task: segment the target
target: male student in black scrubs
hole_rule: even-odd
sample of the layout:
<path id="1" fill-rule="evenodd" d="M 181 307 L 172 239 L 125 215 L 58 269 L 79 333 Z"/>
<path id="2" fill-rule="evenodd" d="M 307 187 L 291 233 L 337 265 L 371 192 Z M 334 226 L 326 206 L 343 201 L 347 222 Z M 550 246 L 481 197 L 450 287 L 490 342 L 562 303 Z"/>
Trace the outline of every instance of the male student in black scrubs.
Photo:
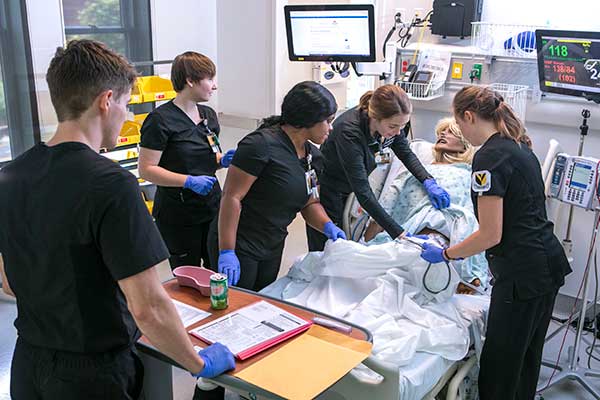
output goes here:
<path id="1" fill-rule="evenodd" d="M 172 268 L 183 265 L 208 266 L 207 237 L 210 224 L 217 214 L 221 196 L 221 188 L 215 176 L 216 169 L 229 167 L 235 150 L 230 150 L 222 154 L 218 139 L 220 128 L 216 112 L 210 107 L 197 103 L 207 102 L 217 88 L 215 80 L 216 68 L 213 62 L 204 55 L 189 51 L 177 56 L 173 62 L 170 79 L 177 94 L 175 99 L 158 107 L 147 116 L 141 130 L 139 169 L 141 177 L 158 185 L 153 208 L 153 216 L 171 255 L 169 260 Z"/>
<path id="2" fill-rule="evenodd" d="M 170 298 L 162 287 L 155 266 L 168 257 L 168 252 L 142 200 L 136 178 L 111 160 L 97 154 L 101 147 L 113 148 L 126 116 L 135 71 L 125 59 L 98 42 L 80 39 L 58 49 L 47 72 L 47 83 L 59 123 L 55 135 L 46 143 L 38 144 L 6 166 L 0 172 L 0 251 L 4 267 L 0 264 L 4 292 L 16 296 L 18 313 L 15 323 L 18 335 L 11 368 L 11 397 L 16 400 L 43 399 L 138 399 L 142 395 L 143 367 L 134 347 L 142 332 L 156 348 L 197 376 L 213 377 L 235 366 L 233 355 L 226 347 L 216 344 L 196 353 Z"/>
<path id="3" fill-rule="evenodd" d="M 248 289 L 259 291 L 274 281 L 279 271 L 288 226 L 300 211 L 308 224 L 322 232 L 330 240 L 346 239 L 345 235 L 328 217 L 318 200 L 311 145 L 308 141 L 318 144 L 323 142 L 331 130 L 331 122 L 338 107 L 333 96 L 324 86 L 307 81 L 296 84 L 284 97 L 281 116 L 267 118 L 259 129 L 249 134 L 240 142 L 227 176 L 218 222 L 213 223 L 209 237 L 209 246 L 213 269 L 216 260 L 219 272 L 227 274 L 230 283 Z"/>
<path id="4" fill-rule="evenodd" d="M 479 393 L 481 400 L 534 400 L 538 380 L 544 343 L 557 293 L 571 269 L 560 242 L 553 233 L 553 225 L 547 218 L 545 206 L 546 199 L 539 161 L 528 146 L 529 141 L 522 123 L 501 96 L 488 88 L 472 86 L 461 89 L 455 96 L 453 104 L 455 118 L 464 136 L 475 146 L 481 146 L 473 160 L 472 198 L 480 228 L 462 242 L 445 249 L 425 243 L 422 257 L 426 260 L 435 263 L 471 256 L 485 250 L 490 269 L 495 278 L 488 315 L 486 337 L 480 360 Z"/>

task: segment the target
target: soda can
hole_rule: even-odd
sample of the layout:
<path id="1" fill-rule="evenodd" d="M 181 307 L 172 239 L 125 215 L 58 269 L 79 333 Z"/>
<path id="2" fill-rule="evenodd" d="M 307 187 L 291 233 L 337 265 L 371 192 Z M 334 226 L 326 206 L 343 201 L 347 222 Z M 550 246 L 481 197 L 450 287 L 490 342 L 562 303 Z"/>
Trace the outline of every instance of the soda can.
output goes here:
<path id="1" fill-rule="evenodd" d="M 226 275 L 216 273 L 211 275 L 210 280 L 210 292 L 211 308 L 218 310 L 226 309 L 228 306 L 228 288 L 227 279 Z"/>

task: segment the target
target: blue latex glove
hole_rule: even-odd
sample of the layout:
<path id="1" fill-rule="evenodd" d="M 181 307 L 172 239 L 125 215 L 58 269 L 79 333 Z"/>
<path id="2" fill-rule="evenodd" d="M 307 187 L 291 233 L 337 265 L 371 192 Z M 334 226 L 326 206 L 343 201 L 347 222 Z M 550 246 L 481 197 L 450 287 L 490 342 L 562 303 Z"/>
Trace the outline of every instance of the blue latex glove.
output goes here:
<path id="1" fill-rule="evenodd" d="M 448 193 L 444 189 L 437 185 L 435 179 L 429 178 L 424 181 L 423 184 L 428 194 L 430 200 L 435 209 L 440 209 L 447 208 L 450 204 L 450 197 Z"/>
<path id="2" fill-rule="evenodd" d="M 186 179 L 183 187 L 191 190 L 198 194 L 203 195 L 207 195 L 212 189 L 217 179 L 215 177 L 202 175 L 200 176 L 193 176 L 189 175 Z"/>
<path id="3" fill-rule="evenodd" d="M 421 257 L 427 261 L 431 263 L 439 263 L 447 261 L 443 255 L 443 248 L 433 244 L 427 243 L 423 243 Z"/>
<path id="4" fill-rule="evenodd" d="M 218 272 L 227 276 L 228 280 L 228 285 L 235 285 L 238 283 L 240 276 L 240 264 L 239 260 L 236 255 L 234 250 L 221 250 L 219 254 L 218 265 Z"/>
<path id="5" fill-rule="evenodd" d="M 235 368 L 235 361 L 234 356 L 228 348 L 220 343 L 217 342 L 210 346 L 199 351 L 198 354 L 204 363 L 204 368 L 197 374 L 193 377 L 213 378 L 227 371 Z"/>
<path id="6" fill-rule="evenodd" d="M 427 235 L 411 234 L 410 232 L 406 232 L 405 235 L 406 237 L 415 238 L 416 238 L 427 241 L 428 239 L 429 241 L 429 236 Z"/>
<path id="7" fill-rule="evenodd" d="M 345 233 L 339 228 L 331 221 L 328 221 L 324 226 L 323 230 L 328 239 L 330 239 L 335 242 L 338 239 L 342 239 L 347 240 Z"/>
<path id="8" fill-rule="evenodd" d="M 232 150 L 228 150 L 225 154 L 223 154 L 220 160 L 220 165 L 224 168 L 228 168 L 230 165 L 236 150 L 234 149 L 230 149 Z"/>

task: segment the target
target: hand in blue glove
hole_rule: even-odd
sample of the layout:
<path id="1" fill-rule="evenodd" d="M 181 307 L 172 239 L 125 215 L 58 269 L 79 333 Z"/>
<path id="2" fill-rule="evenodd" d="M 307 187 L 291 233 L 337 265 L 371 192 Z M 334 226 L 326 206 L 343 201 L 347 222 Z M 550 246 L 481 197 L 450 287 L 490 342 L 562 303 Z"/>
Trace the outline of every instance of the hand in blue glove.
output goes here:
<path id="1" fill-rule="evenodd" d="M 234 356 L 228 348 L 220 343 L 217 342 L 210 346 L 199 351 L 198 354 L 204 363 L 204 368 L 193 377 L 213 378 L 227 371 L 235 368 L 235 361 Z"/>
<path id="2" fill-rule="evenodd" d="M 444 248 L 438 246 L 433 244 L 427 243 L 423 243 L 421 257 L 427 261 L 431 263 L 439 263 L 447 261 L 444 256 L 443 253 Z"/>
<path id="3" fill-rule="evenodd" d="M 228 285 L 235 285 L 238 283 L 240 276 L 240 264 L 239 260 L 236 255 L 234 250 L 221 250 L 219 254 L 218 265 L 218 272 L 227 276 L 228 280 Z"/>
<path id="4" fill-rule="evenodd" d="M 193 176 L 189 175 L 186 179 L 183 187 L 191 190 L 198 194 L 203 195 L 207 195 L 212 189 L 217 179 L 215 177 L 202 175 L 200 176 Z"/>
<path id="5" fill-rule="evenodd" d="M 428 239 L 429 241 L 429 236 L 427 235 L 411 234 L 410 232 L 406 232 L 405 235 L 406 237 L 415 238 L 416 238 L 427 241 Z"/>
<path id="6" fill-rule="evenodd" d="M 448 193 L 444 189 L 437 185 L 435 179 L 429 178 L 424 181 L 423 184 L 428 194 L 430 200 L 435 209 L 440 209 L 447 208 L 450 204 L 450 197 Z"/>
<path id="7" fill-rule="evenodd" d="M 345 233 L 339 228 L 331 221 L 328 221 L 324 226 L 323 231 L 329 240 L 330 239 L 335 242 L 338 239 L 342 239 L 347 240 Z"/>
<path id="8" fill-rule="evenodd" d="M 225 154 L 223 154 L 220 160 L 220 165 L 224 168 L 228 168 L 230 165 L 236 150 L 234 149 L 230 149 L 232 150 L 228 150 Z"/>

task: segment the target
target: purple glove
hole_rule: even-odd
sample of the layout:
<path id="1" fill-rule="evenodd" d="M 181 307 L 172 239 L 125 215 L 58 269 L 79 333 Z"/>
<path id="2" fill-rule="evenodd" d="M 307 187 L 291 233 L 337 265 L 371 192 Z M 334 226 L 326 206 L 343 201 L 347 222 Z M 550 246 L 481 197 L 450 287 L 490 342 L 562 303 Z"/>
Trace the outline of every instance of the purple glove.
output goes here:
<path id="1" fill-rule="evenodd" d="M 324 225 L 323 232 L 329 239 L 330 239 L 335 242 L 338 239 L 342 239 L 347 240 L 345 233 L 339 228 L 331 221 L 329 221 Z"/>
<path id="2" fill-rule="evenodd" d="M 433 244 L 427 243 L 423 243 L 422 248 L 421 258 L 422 258 L 432 264 L 436 263 L 447 262 L 443 254 L 444 248 L 438 246 Z"/>
<path id="3" fill-rule="evenodd" d="M 204 368 L 197 374 L 193 377 L 213 378 L 227 371 L 235 368 L 235 361 L 234 356 L 228 348 L 220 343 L 217 342 L 210 346 L 199 351 L 198 354 L 204 363 Z"/>
<path id="4" fill-rule="evenodd" d="M 218 263 L 218 272 L 227 276 L 228 280 L 228 285 L 235 285 L 238 283 L 240 276 L 240 263 L 234 250 L 221 250 L 219 254 Z"/>
<path id="5" fill-rule="evenodd" d="M 230 149 L 232 150 L 228 150 L 225 154 L 223 154 L 220 160 L 220 165 L 224 168 L 228 168 L 230 165 L 236 150 L 234 149 Z"/>
<path id="6" fill-rule="evenodd" d="M 435 179 L 429 178 L 424 181 L 423 184 L 426 190 L 430 200 L 435 209 L 442 209 L 447 208 L 450 204 L 450 197 L 448 193 L 444 189 L 437 185 Z"/>
<path id="7" fill-rule="evenodd" d="M 187 177 L 183 187 L 191 190 L 198 194 L 203 195 L 207 195 L 212 189 L 217 179 L 215 177 L 202 175 L 198 176 L 191 176 L 191 175 Z"/>

